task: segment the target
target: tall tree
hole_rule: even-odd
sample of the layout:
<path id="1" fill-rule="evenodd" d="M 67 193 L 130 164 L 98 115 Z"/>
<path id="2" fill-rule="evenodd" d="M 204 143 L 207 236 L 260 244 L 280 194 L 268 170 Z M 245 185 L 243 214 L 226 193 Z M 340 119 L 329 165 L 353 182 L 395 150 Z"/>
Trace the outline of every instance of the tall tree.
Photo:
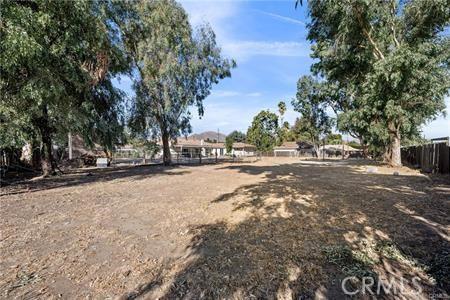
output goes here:
<path id="1" fill-rule="evenodd" d="M 235 142 L 246 142 L 246 134 L 237 130 L 235 130 L 231 132 L 227 137 L 229 137 Z"/>
<path id="2" fill-rule="evenodd" d="M 324 85 L 310 76 L 302 76 L 298 81 L 296 98 L 291 101 L 295 111 L 299 112 L 301 116 L 296 125 L 298 130 L 307 136 L 310 142 L 314 145 L 316 153 L 318 153 L 319 142 L 322 135 L 330 134 L 333 123 L 333 119 L 329 117 L 326 111 L 327 106 L 322 94 L 323 88 Z"/>
<path id="3" fill-rule="evenodd" d="M 52 153 L 54 135 L 64 131 L 84 129 L 97 120 L 93 111 L 99 114 L 106 112 L 96 102 L 103 101 L 116 92 L 109 83 L 113 75 L 126 70 L 128 65 L 120 44 L 119 21 L 123 16 L 118 7 L 110 1 L 65 1 L 39 0 L 34 1 L 2 1 L 0 52 L 1 76 L 0 80 L 1 106 L 12 108 L 8 112 L 8 119 L 23 120 L 29 130 L 23 130 L 28 139 L 39 139 L 42 145 L 42 170 L 45 176 L 54 172 L 55 165 Z M 101 89 L 109 92 L 101 94 Z"/>
<path id="4" fill-rule="evenodd" d="M 279 133 L 279 142 L 281 143 L 290 139 L 291 138 L 290 131 L 290 127 L 289 123 L 284 121 L 284 115 L 286 111 L 286 104 L 283 100 L 278 103 L 278 108 L 279 116 L 280 120 L 279 123 L 281 126 Z"/>
<path id="5" fill-rule="evenodd" d="M 255 116 L 250 127 L 248 128 L 247 135 L 247 141 L 252 144 L 255 145 L 258 151 L 271 151 L 278 142 L 279 131 L 278 120 L 278 116 L 268 110 L 263 110 Z"/>
<path id="6" fill-rule="evenodd" d="M 280 101 L 278 104 L 278 109 L 280 116 L 281 119 L 280 124 L 283 124 L 283 118 L 284 114 L 286 111 L 286 105 L 284 101 Z"/>
<path id="7" fill-rule="evenodd" d="M 360 1 L 356 0 L 337 1 L 331 0 L 312 0 L 308 2 L 311 19 L 308 37 L 314 44 L 312 57 L 318 60 L 311 69 L 316 73 L 320 73 L 331 83 L 336 83 L 346 91 L 350 105 L 344 107 L 347 114 L 346 119 L 362 123 L 356 129 L 368 135 L 368 139 L 385 145 L 385 158 L 393 166 L 401 165 L 400 148 L 402 135 L 409 136 L 418 131 L 421 125 L 440 114 L 445 107 L 444 98 L 450 87 L 449 60 L 450 62 L 449 37 L 442 36 L 442 32 L 450 23 L 450 10 L 447 0 L 432 0 L 428 1 L 414 0 L 409 1 L 389 0 L 380 2 L 373 0 Z"/>
<path id="8" fill-rule="evenodd" d="M 204 114 L 203 101 L 210 93 L 211 87 L 221 79 L 231 76 L 230 69 L 235 66 L 235 62 L 221 58 L 220 49 L 216 43 L 214 32 L 209 25 L 200 26 L 197 31 L 193 32 L 186 13 L 182 7 L 173 0 L 138 1 L 137 10 L 140 17 L 140 22 L 132 28 L 127 36 L 127 44 L 134 58 L 136 67 L 139 75 L 135 83 L 136 96 L 134 102 L 131 124 L 134 129 L 141 132 L 147 132 L 150 137 L 162 139 L 164 164 L 171 164 L 169 142 L 181 134 L 186 135 L 191 132 L 190 120 L 191 116 L 189 108 L 195 105 L 200 116 Z"/>
<path id="9" fill-rule="evenodd" d="M 246 142 L 246 135 L 239 131 L 235 130 L 228 135 L 227 136 L 225 140 L 225 144 L 227 153 L 231 153 L 234 142 Z"/>
<path id="10" fill-rule="evenodd" d="M 301 120 L 301 117 L 297 117 L 295 121 L 293 126 L 291 127 L 290 134 L 291 138 L 290 141 L 305 141 L 309 142 L 311 140 L 309 134 L 306 133 L 303 128 L 303 120 Z"/>
<path id="11" fill-rule="evenodd" d="M 124 130 L 125 124 L 125 108 L 124 100 L 126 96 L 125 93 L 115 88 L 110 80 L 102 80 L 92 91 L 90 95 L 90 100 L 83 104 L 80 119 L 85 119 L 84 123 L 79 126 L 75 127 L 75 131 L 83 135 L 84 140 L 87 145 L 93 145 L 96 143 L 102 146 L 106 155 L 111 159 L 111 153 L 115 145 L 123 143 L 126 139 Z"/>
<path id="12" fill-rule="evenodd" d="M 225 143 L 226 153 L 231 153 L 233 148 L 234 141 L 232 137 L 228 136 L 225 139 Z"/>

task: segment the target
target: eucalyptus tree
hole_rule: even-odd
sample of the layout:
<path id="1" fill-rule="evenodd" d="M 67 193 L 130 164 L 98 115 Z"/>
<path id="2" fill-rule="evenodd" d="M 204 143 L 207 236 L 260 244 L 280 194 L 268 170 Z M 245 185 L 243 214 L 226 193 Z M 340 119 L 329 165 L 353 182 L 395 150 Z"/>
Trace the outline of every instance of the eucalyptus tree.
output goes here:
<path id="1" fill-rule="evenodd" d="M 45 175 L 53 173 L 55 165 L 52 153 L 52 142 L 55 134 L 71 130 L 80 131 L 95 130 L 98 120 L 102 119 L 109 124 L 114 115 L 111 111 L 118 101 L 117 92 L 109 82 L 115 73 L 126 71 L 128 67 L 126 56 L 120 44 L 119 23 L 127 17 L 121 6 L 109 1 L 67 1 L 38 0 L 34 1 L 2 1 L 0 25 L 1 32 L 0 51 L 1 78 L 0 85 L 2 114 L 6 120 L 21 120 L 22 139 L 38 139 L 42 145 L 41 153 L 42 170 Z M 10 129 L 13 123 L 6 123 Z M 103 124 L 99 130 L 108 126 Z"/>
<path id="2" fill-rule="evenodd" d="M 134 100 L 130 125 L 134 130 L 155 138 L 161 138 L 163 146 L 163 159 L 165 164 L 170 164 L 171 160 L 169 142 L 182 134 L 186 135 L 191 132 L 190 119 L 192 106 L 197 109 L 200 117 L 204 114 L 203 100 L 209 95 L 213 84 L 218 83 L 220 79 L 231 76 L 231 68 L 235 66 L 235 62 L 222 58 L 220 49 L 216 43 L 214 32 L 209 25 L 204 25 L 193 31 L 185 11 L 181 5 L 171 0 L 152 0 L 148 1 L 139 1 L 136 6 L 140 21 L 130 28 L 127 37 L 127 45 L 134 59 L 138 75 L 134 85 L 136 96 Z"/>
<path id="3" fill-rule="evenodd" d="M 419 131 L 421 125 L 440 114 L 445 108 L 444 98 L 448 93 L 450 86 L 449 64 L 450 58 L 450 46 L 449 37 L 442 34 L 443 30 L 450 24 L 450 10 L 447 0 L 432 0 L 428 1 L 414 0 L 408 1 L 388 0 L 384 1 L 366 0 L 346 0 L 342 1 L 328 0 L 310 0 L 308 3 L 311 20 L 309 27 L 308 39 L 314 43 L 312 56 L 316 61 L 312 67 L 313 72 L 320 74 L 332 84 L 337 84 L 346 91 L 347 95 L 342 121 L 357 124 L 348 127 L 366 135 L 364 138 L 385 146 L 385 159 L 393 166 L 401 165 L 400 148 L 402 135 L 409 136 Z"/>
<path id="4" fill-rule="evenodd" d="M 268 110 L 263 110 L 255 116 L 250 127 L 248 128 L 247 135 L 247 141 L 252 144 L 256 147 L 258 151 L 269 151 L 273 150 L 273 147 L 278 144 L 279 138 L 279 131 L 278 116 Z"/>
<path id="5" fill-rule="evenodd" d="M 298 80 L 296 98 L 291 101 L 295 111 L 299 112 L 301 116 L 296 123 L 296 128 L 298 131 L 303 133 L 314 146 L 317 155 L 318 152 L 318 148 L 321 137 L 330 133 L 333 125 L 333 119 L 328 115 L 326 110 L 327 106 L 327 102 L 324 100 L 323 91 L 323 87 L 325 83 L 321 83 L 310 76 L 303 76 Z"/>
<path id="6" fill-rule="evenodd" d="M 236 130 L 232 131 L 227 137 L 230 137 L 233 141 L 238 142 L 246 142 L 246 138 L 247 140 L 246 134 L 240 131 Z"/>
<path id="7" fill-rule="evenodd" d="M 235 130 L 228 135 L 227 134 L 225 141 L 225 145 L 227 153 L 231 153 L 234 142 L 246 142 L 246 135 L 239 131 Z"/>

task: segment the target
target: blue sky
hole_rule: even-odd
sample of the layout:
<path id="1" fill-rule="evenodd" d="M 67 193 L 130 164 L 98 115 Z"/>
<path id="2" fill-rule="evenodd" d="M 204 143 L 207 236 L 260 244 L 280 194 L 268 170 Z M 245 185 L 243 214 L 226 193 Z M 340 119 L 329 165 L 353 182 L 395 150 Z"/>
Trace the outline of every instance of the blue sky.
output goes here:
<path id="1" fill-rule="evenodd" d="M 310 50 L 310 45 L 306 38 L 307 33 L 305 25 L 307 14 L 304 7 L 294 8 L 294 0 L 282 1 L 204 1 L 188 0 L 180 1 L 190 16 L 191 23 L 195 26 L 206 22 L 210 23 L 216 34 L 217 42 L 221 46 L 224 56 L 235 59 L 237 63 L 237 68 L 232 70 L 232 77 L 222 81 L 212 89 L 211 95 L 205 100 L 205 114 L 200 120 L 195 113 L 191 123 L 195 133 L 211 130 L 228 133 L 236 129 L 245 132 L 250 124 L 253 116 L 263 109 L 269 109 L 275 112 L 279 101 L 283 100 L 289 106 L 284 118 L 292 124 L 298 114 L 291 109 L 290 102 L 296 92 L 296 82 L 300 76 L 309 74 L 312 60 L 309 56 Z M 430 138 L 450 135 L 450 117 L 441 117 L 423 127 L 423 132 L 426 137 Z M 130 80 L 124 77 L 119 86 L 131 94 Z M 448 116 L 450 114 L 450 98 L 446 98 Z"/>

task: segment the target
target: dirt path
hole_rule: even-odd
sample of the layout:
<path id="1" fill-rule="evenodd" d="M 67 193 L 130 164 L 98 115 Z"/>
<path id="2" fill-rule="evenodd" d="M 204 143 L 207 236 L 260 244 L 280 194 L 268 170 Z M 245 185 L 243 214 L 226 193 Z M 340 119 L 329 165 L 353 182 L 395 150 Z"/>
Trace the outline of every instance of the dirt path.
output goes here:
<path id="1" fill-rule="evenodd" d="M 423 299 L 433 293 L 450 294 L 450 237 L 450 186 L 445 178 L 430 179 L 406 168 L 400 169 L 400 176 L 392 176 L 393 169 L 379 167 L 375 174 L 367 173 L 368 167 L 362 163 L 333 161 L 329 162 L 302 161 L 279 158 L 250 163 L 165 168 L 158 166 L 91 171 L 92 177 L 82 171 L 53 180 L 41 180 L 3 189 L 0 198 L 0 281 L 1 297 L 46 298 L 104 298 L 121 296 L 125 298 L 246 298 L 250 297 L 287 299 L 294 298 L 332 297 L 342 294 L 339 280 L 347 276 L 375 275 L 377 279 L 403 276 L 409 278 L 419 276 Z"/>

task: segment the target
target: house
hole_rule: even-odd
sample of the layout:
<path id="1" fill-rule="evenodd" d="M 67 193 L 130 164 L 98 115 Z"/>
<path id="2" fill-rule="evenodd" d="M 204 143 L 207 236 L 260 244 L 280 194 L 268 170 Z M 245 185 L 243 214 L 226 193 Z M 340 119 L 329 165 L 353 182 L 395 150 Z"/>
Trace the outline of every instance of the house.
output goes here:
<path id="1" fill-rule="evenodd" d="M 211 154 L 215 156 L 217 153 L 217 156 L 224 156 L 226 153 L 226 147 L 224 143 L 211 143 Z"/>
<path id="2" fill-rule="evenodd" d="M 171 145 L 175 152 L 185 157 L 197 157 L 201 154 L 203 157 L 214 156 L 222 156 L 226 155 L 226 147 L 224 143 L 208 143 L 203 140 L 199 140 L 190 138 L 181 138 L 175 144 Z M 233 144 L 232 150 L 230 154 L 236 156 L 250 156 L 255 155 L 256 151 L 256 147 L 252 145 L 245 143 L 237 142 Z"/>
<path id="3" fill-rule="evenodd" d="M 306 142 L 296 141 L 298 142 L 283 142 L 281 146 L 274 147 L 274 156 L 279 157 L 290 157 L 309 156 L 313 156 L 314 152 L 314 146 Z"/>
<path id="4" fill-rule="evenodd" d="M 233 142 L 232 150 L 231 154 L 238 157 L 243 156 L 252 156 L 256 154 L 256 147 L 253 145 L 241 142 L 235 142 L 234 144 Z"/>
<path id="5" fill-rule="evenodd" d="M 137 157 L 139 154 L 138 150 L 132 145 L 130 144 L 124 144 L 126 145 L 116 146 L 115 152 L 116 157 Z"/>
<path id="6" fill-rule="evenodd" d="M 319 156 L 323 156 L 324 155 L 328 157 L 337 156 L 335 157 L 342 156 L 343 151 L 345 157 L 349 156 L 362 157 L 362 151 L 361 149 L 357 149 L 348 145 L 344 144 L 339 144 L 335 145 L 324 145 L 319 147 Z"/>
<path id="7" fill-rule="evenodd" d="M 211 150 L 212 148 L 210 143 L 204 142 L 204 140 L 200 140 L 189 138 L 179 138 L 172 146 L 173 150 L 178 154 L 184 157 L 190 157 L 190 158 L 202 156 L 207 156 L 211 155 Z"/>

